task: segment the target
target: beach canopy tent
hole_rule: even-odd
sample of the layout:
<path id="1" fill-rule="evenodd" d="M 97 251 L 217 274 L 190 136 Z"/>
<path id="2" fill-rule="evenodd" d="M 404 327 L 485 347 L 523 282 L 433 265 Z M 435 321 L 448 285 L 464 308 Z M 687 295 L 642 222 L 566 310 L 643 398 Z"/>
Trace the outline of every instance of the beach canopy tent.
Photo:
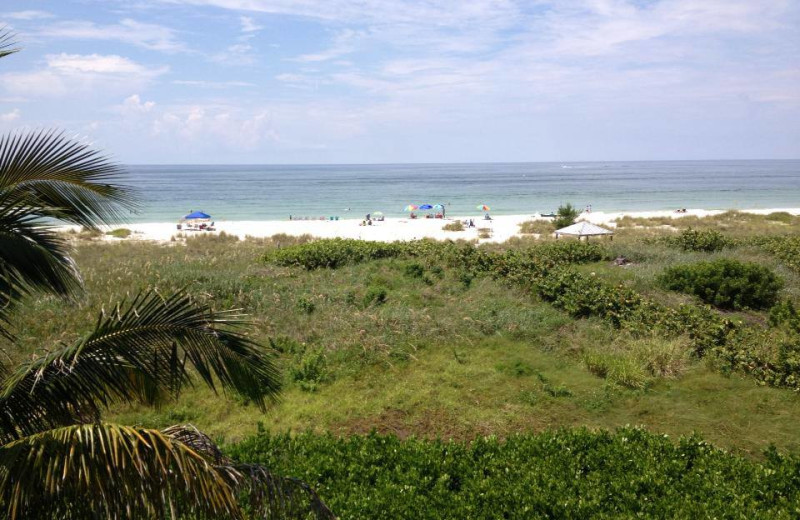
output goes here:
<path id="1" fill-rule="evenodd" d="M 562 235 L 572 236 L 576 236 L 580 239 L 584 237 L 588 240 L 592 236 L 606 236 L 613 237 L 613 231 L 588 222 L 579 222 L 555 231 L 556 238 L 558 238 Z"/>
<path id="2" fill-rule="evenodd" d="M 203 212 L 199 211 L 196 211 L 189 214 L 184 217 L 185 220 L 202 219 L 211 219 L 211 216 Z"/>

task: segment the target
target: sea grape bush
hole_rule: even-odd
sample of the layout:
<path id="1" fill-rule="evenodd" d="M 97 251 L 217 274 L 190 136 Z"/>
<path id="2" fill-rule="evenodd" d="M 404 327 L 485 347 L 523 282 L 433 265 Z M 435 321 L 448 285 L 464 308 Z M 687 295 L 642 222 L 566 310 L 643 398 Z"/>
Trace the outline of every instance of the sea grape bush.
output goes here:
<path id="1" fill-rule="evenodd" d="M 778 293 L 784 284 L 770 269 L 760 265 L 725 258 L 712 261 L 669 267 L 659 278 L 659 283 L 665 288 L 697 296 L 705 302 L 720 308 L 737 310 L 748 309 L 763 309 L 771 307 L 776 301 Z"/>
<path id="2" fill-rule="evenodd" d="M 800 312 L 798 312 L 791 300 L 788 299 L 778 303 L 770 309 L 769 318 L 769 323 L 774 327 L 785 326 L 794 331 L 800 333 Z"/>
<path id="3" fill-rule="evenodd" d="M 336 268 L 344 265 L 361 263 L 366 261 L 399 256 L 401 249 L 399 243 L 386 243 L 335 238 L 309 242 L 304 244 L 294 245 L 270 251 L 266 256 L 266 260 L 279 265 L 303 267 L 308 270 L 323 268 Z"/>
<path id="4" fill-rule="evenodd" d="M 262 432 L 226 449 L 229 455 L 240 461 L 265 464 L 276 472 L 290 474 L 309 483 L 340 518 L 357 519 L 388 518 L 399 519 L 542 518 L 797 518 L 800 499 L 800 458 L 768 450 L 762 463 L 739 457 L 715 448 L 696 436 L 674 440 L 636 428 L 624 428 L 614 432 L 577 429 L 515 435 L 501 441 L 493 437 L 479 438 L 469 443 L 442 440 L 404 439 L 374 433 L 362 436 L 336 437 L 329 434 L 272 435 Z"/>
<path id="5" fill-rule="evenodd" d="M 463 268 L 473 271 L 487 272 L 492 270 L 497 262 L 533 259 L 553 264 L 582 263 L 600 260 L 608 255 L 600 245 L 570 241 L 532 246 L 519 250 L 512 250 L 503 254 L 490 253 L 465 242 L 423 240 L 388 243 L 350 239 L 335 238 L 315 241 L 272 250 L 265 255 L 264 261 L 278 265 L 301 267 L 310 270 L 322 268 L 336 268 L 344 265 L 361 263 L 386 258 L 415 258 L 444 263 L 446 266 Z"/>
<path id="6" fill-rule="evenodd" d="M 696 230 L 690 227 L 675 236 L 660 237 L 660 241 L 670 246 L 679 248 L 685 251 L 702 252 L 716 252 L 734 245 L 734 241 L 715 230 Z"/>
<path id="7" fill-rule="evenodd" d="M 597 317 L 633 334 L 644 336 L 658 334 L 668 338 L 686 335 L 693 353 L 698 357 L 712 355 L 723 370 L 734 370 L 748 373 L 761 383 L 800 390 L 800 368 L 795 362 L 792 339 L 780 340 L 786 346 L 781 349 L 758 348 L 760 335 L 765 335 L 767 344 L 775 333 L 768 331 L 754 331 L 721 315 L 708 306 L 694 305 L 668 306 L 643 297 L 635 291 L 622 285 L 612 285 L 596 277 L 578 272 L 571 265 L 608 259 L 608 253 L 602 246 L 574 241 L 555 242 L 501 252 L 490 252 L 467 243 L 423 241 L 392 244 L 395 256 L 415 258 L 419 261 L 434 262 L 454 269 L 465 287 L 477 276 L 492 276 L 529 292 L 576 317 Z M 340 264 L 313 254 L 305 256 L 312 243 L 284 248 L 284 255 L 278 259 L 268 255 L 267 260 L 287 265 L 296 265 L 309 269 Z M 359 248 L 361 241 L 337 239 L 324 246 L 321 250 Z M 773 287 L 770 283 L 755 284 L 755 293 L 763 301 L 769 301 L 761 289 Z M 740 304 L 750 305 L 749 295 L 738 300 Z M 356 257 L 365 262 L 369 255 L 359 253 Z M 372 245 L 366 245 L 364 251 L 371 251 Z M 339 258 L 340 251 L 330 257 Z"/>
<path id="8" fill-rule="evenodd" d="M 750 243 L 764 250 L 777 258 L 788 267 L 794 271 L 800 273 L 800 236 L 792 235 L 794 236 L 770 236 L 751 239 Z"/>

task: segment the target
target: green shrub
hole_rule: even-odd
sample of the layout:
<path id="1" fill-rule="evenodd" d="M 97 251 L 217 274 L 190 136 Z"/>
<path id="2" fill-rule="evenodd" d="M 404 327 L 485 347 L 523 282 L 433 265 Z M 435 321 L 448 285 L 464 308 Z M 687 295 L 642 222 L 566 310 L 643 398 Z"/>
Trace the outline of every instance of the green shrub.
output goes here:
<path id="1" fill-rule="evenodd" d="M 119 228 L 106 232 L 106 235 L 121 239 L 128 238 L 132 233 L 131 229 L 123 228 Z"/>
<path id="2" fill-rule="evenodd" d="M 796 332 L 800 333 L 800 315 L 791 300 L 786 300 L 778 303 L 770 309 L 769 318 L 769 324 L 776 327 L 781 326 L 786 326 Z"/>
<path id="3" fill-rule="evenodd" d="M 261 463 L 276 473 L 291 475 L 309 483 L 339 518 L 358 519 L 385 518 L 409 519 L 560 518 L 795 518 L 800 497 L 800 458 L 767 450 L 764 461 L 756 461 L 719 450 L 696 436 L 674 440 L 636 428 L 624 428 L 614 432 L 577 429 L 512 435 L 505 438 L 479 437 L 470 442 L 401 438 L 376 434 L 345 437 L 307 433 L 274 435 L 262 432 L 226 449 L 228 454 L 243 463 Z"/>
<path id="4" fill-rule="evenodd" d="M 384 304 L 387 300 L 388 293 L 385 287 L 379 286 L 370 286 L 367 290 L 364 297 L 363 302 L 363 306 L 367 307 L 373 304 L 378 305 Z"/>
<path id="5" fill-rule="evenodd" d="M 291 379 L 299 385 L 302 390 L 310 392 L 316 391 L 320 385 L 328 379 L 327 360 L 323 349 L 319 348 L 309 348 L 297 353 L 294 362 L 290 367 L 289 372 Z"/>
<path id="6" fill-rule="evenodd" d="M 556 216 L 553 221 L 553 225 L 557 230 L 574 224 L 577 218 L 580 214 L 580 212 L 577 208 L 573 207 L 571 203 L 568 203 L 559 207 L 556 213 Z"/>
<path id="7" fill-rule="evenodd" d="M 733 241 L 717 231 L 712 229 L 704 230 L 696 230 L 690 227 L 676 236 L 666 237 L 662 240 L 667 244 L 687 251 L 700 252 L 715 252 L 734 245 Z"/>
<path id="8" fill-rule="evenodd" d="M 402 245 L 397 243 L 388 243 L 336 238 L 315 241 L 273 250 L 266 255 L 265 259 L 278 265 L 303 267 L 309 270 L 321 268 L 336 268 L 343 265 L 360 263 L 365 261 L 399 256 L 403 251 Z"/>
<path id="9" fill-rule="evenodd" d="M 411 278 L 422 278 L 424 274 L 424 269 L 422 265 L 418 263 L 410 263 L 405 266 L 404 271 L 405 275 Z"/>
<path id="10" fill-rule="evenodd" d="M 311 299 L 304 297 L 300 297 L 297 302 L 297 307 L 305 313 L 309 314 L 313 313 L 316 308 L 315 303 Z"/>
<path id="11" fill-rule="evenodd" d="M 464 231 L 464 228 L 465 230 L 463 223 L 459 220 L 458 220 L 445 224 L 442 228 L 443 230 L 448 231 Z"/>
<path id="12" fill-rule="evenodd" d="M 794 271 L 800 273 L 800 236 L 770 236 L 751 239 L 750 243 L 759 247 L 780 260 L 788 267 Z"/>
<path id="13" fill-rule="evenodd" d="M 661 285 L 668 289 L 695 295 L 707 303 L 723 309 L 761 309 L 768 308 L 776 302 L 778 291 L 783 287 L 783 281 L 767 268 L 753 263 L 744 263 L 730 259 L 719 259 L 715 261 L 676 266 L 667 269 L 659 278 Z"/>
<path id="14" fill-rule="evenodd" d="M 519 224 L 521 234 L 532 234 L 547 235 L 553 233 L 553 223 L 545 220 L 531 220 L 529 221 L 525 221 Z"/>
<path id="15" fill-rule="evenodd" d="M 795 216 L 787 212 L 772 212 L 765 216 L 765 219 L 769 221 L 778 222 L 786 224 L 791 224 L 795 220 Z"/>

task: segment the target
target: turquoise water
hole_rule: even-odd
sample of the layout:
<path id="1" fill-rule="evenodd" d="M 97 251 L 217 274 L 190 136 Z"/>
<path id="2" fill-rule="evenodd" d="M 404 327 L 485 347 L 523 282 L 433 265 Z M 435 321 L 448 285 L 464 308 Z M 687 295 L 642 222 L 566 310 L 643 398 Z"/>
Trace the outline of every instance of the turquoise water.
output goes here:
<path id="1" fill-rule="evenodd" d="M 126 183 L 137 188 L 142 204 L 140 212 L 130 217 L 133 222 L 172 222 L 192 210 L 203 210 L 218 220 L 264 220 L 287 219 L 289 215 L 359 217 L 371 212 L 382 211 L 388 216 L 402 216 L 406 204 L 447 204 L 447 211 L 454 215 L 477 214 L 476 204 L 489 204 L 494 214 L 528 214 L 555 210 L 561 203 L 570 202 L 581 208 L 591 204 L 594 211 L 626 211 L 686 208 L 737 209 L 800 207 L 800 160 L 775 161 L 691 161 L 467 164 L 345 165 L 231 165 L 129 165 Z"/>

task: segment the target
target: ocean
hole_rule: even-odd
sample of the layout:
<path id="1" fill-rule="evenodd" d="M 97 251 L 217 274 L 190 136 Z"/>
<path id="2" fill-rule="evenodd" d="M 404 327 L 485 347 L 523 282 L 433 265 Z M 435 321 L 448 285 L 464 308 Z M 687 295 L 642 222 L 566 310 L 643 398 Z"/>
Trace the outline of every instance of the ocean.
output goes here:
<path id="1" fill-rule="evenodd" d="M 677 161 L 621 162 L 354 165 L 129 165 L 125 183 L 137 189 L 141 205 L 139 212 L 130 216 L 132 222 L 174 222 L 191 211 L 202 210 L 218 220 L 284 220 L 290 216 L 358 218 L 381 210 L 387 217 L 407 215 L 402 210 L 408 204 L 445 204 L 450 215 L 478 215 L 477 205 L 488 204 L 493 214 L 529 214 L 554 211 L 561 204 L 569 202 L 581 209 L 589 205 L 596 211 L 669 210 L 679 208 L 725 209 L 800 208 L 800 160 L 754 160 L 750 161 Z"/>

